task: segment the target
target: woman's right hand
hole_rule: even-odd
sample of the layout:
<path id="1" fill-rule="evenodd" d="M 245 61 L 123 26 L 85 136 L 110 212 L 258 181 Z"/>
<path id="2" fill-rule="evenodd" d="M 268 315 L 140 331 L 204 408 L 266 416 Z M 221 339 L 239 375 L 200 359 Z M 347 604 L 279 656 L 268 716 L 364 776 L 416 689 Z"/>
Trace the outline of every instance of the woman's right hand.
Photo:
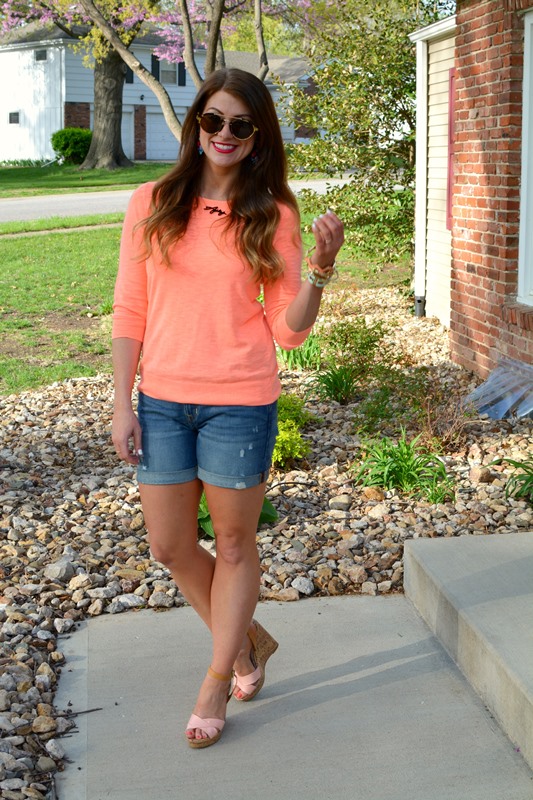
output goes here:
<path id="1" fill-rule="evenodd" d="M 112 440 L 116 451 L 119 457 L 128 463 L 135 465 L 139 465 L 139 458 L 138 453 L 142 451 L 141 427 L 137 417 L 132 408 L 114 409 L 112 425 Z"/>

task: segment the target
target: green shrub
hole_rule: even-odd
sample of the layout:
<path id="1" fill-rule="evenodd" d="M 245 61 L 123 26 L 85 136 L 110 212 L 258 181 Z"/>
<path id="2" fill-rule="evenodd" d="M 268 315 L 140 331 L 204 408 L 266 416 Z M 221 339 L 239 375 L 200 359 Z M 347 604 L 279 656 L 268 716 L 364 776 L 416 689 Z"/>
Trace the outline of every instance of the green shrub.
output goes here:
<path id="1" fill-rule="evenodd" d="M 414 189 L 410 185 L 400 188 L 393 182 L 381 187 L 368 183 L 364 185 L 353 181 L 343 186 L 330 188 L 326 195 L 320 198 L 321 204 L 338 211 L 345 224 L 345 245 L 350 248 L 360 257 L 379 265 L 397 261 L 406 255 L 411 255 L 412 249 L 414 222 Z M 301 213 L 311 212 L 315 215 L 318 203 L 316 192 L 303 192 L 298 195 Z"/>
<path id="2" fill-rule="evenodd" d="M 273 464 L 280 467 L 286 467 L 291 464 L 294 460 L 300 459 L 306 456 L 310 449 L 308 444 L 303 438 L 296 423 L 290 419 L 279 421 L 278 426 L 279 430 L 273 453 Z"/>
<path id="3" fill-rule="evenodd" d="M 92 131 L 88 129 L 71 127 L 59 130 L 52 134 L 51 139 L 52 147 L 57 156 L 63 159 L 65 163 L 74 164 L 81 164 L 86 157 L 91 143 L 92 135 Z"/>
<path id="4" fill-rule="evenodd" d="M 359 467 L 355 472 L 355 481 L 363 486 L 376 486 L 386 489 L 397 489 L 405 493 L 428 499 L 432 502 L 443 502 L 447 499 L 452 499 L 454 494 L 452 481 L 447 475 L 444 464 L 436 455 L 429 452 L 419 444 L 420 436 L 415 437 L 411 442 L 407 442 L 405 429 L 397 442 L 386 437 L 376 442 L 371 442 L 366 445 L 363 459 Z"/>
<path id="5" fill-rule="evenodd" d="M 278 400 L 278 422 L 284 422 L 290 420 L 296 424 L 298 428 L 302 428 L 309 422 L 315 419 L 304 407 L 304 400 L 298 396 L 293 394 L 282 394 Z"/>
<path id="6" fill-rule="evenodd" d="M 347 320 L 336 323 L 332 326 L 324 337 L 325 360 L 330 363 L 350 365 L 357 371 L 361 378 L 371 373 L 376 364 L 389 363 L 398 359 L 398 354 L 394 352 L 391 346 L 384 346 L 383 339 L 387 332 L 386 326 L 381 322 L 367 323 L 363 317 L 358 317 L 353 320 Z"/>

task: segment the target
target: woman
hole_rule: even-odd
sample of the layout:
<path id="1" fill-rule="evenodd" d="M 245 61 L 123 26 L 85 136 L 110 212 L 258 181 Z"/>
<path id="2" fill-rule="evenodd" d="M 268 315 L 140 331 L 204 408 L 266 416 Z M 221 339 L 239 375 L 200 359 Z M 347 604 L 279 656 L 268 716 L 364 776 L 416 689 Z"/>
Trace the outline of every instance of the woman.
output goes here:
<path id="1" fill-rule="evenodd" d="M 301 245 L 297 204 L 286 182 L 286 163 L 279 125 L 271 96 L 262 82 L 250 74 L 233 68 L 213 72 L 203 85 L 184 121 L 180 156 L 175 167 L 157 183 L 143 185 L 133 194 L 124 224 L 114 306 L 113 347 L 115 398 L 112 438 L 119 457 L 137 466 L 140 494 L 153 557 L 167 566 L 185 598 L 208 626 L 212 635 L 212 659 L 185 734 L 191 747 L 206 747 L 220 739 L 229 697 L 246 702 L 256 696 L 263 684 L 266 661 L 278 646 L 274 639 L 252 618 L 259 594 L 260 569 L 255 537 L 277 430 L 276 403 L 280 390 L 273 337 L 286 349 L 302 344 L 317 316 L 323 288 L 333 274 L 335 257 L 343 241 L 343 224 L 332 211 L 321 216 L 313 225 L 316 246 L 309 262 L 310 278 L 301 284 Z M 216 534 L 216 559 L 197 543 L 197 511 L 204 490 Z M 132 388 L 140 362 L 138 419 L 132 407 Z M 264 306 L 258 300 L 263 290 Z"/>

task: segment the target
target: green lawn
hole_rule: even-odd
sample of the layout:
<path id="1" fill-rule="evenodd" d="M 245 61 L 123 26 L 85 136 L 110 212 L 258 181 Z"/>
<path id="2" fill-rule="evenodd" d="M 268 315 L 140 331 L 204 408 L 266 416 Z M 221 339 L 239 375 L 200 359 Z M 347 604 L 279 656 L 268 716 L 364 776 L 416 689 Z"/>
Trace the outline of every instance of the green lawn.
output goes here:
<path id="1" fill-rule="evenodd" d="M 136 186 L 147 181 L 156 180 L 170 169 L 172 164 L 151 162 L 144 164 L 136 164 L 130 168 L 123 168 L 111 171 L 107 170 L 88 170 L 80 171 L 78 167 L 53 164 L 46 167 L 35 166 L 31 167 L 0 167 L 0 197 L 28 196 L 80 191 L 105 191 Z"/>
<path id="2" fill-rule="evenodd" d="M 0 226 L 0 357 L 0 394 L 9 394 L 46 385 L 70 377 L 90 376 L 111 371 L 110 342 L 112 297 L 118 259 L 121 213 L 23 223 L 10 223 Z M 348 250 L 344 248 L 338 261 L 340 276 L 336 288 L 381 286 L 405 282 L 409 275 L 408 262 L 377 271 Z M 305 247 L 310 246 L 314 240 L 310 231 L 312 215 L 304 215 L 302 222 Z M 25 236 L 22 231 L 38 231 Z"/>

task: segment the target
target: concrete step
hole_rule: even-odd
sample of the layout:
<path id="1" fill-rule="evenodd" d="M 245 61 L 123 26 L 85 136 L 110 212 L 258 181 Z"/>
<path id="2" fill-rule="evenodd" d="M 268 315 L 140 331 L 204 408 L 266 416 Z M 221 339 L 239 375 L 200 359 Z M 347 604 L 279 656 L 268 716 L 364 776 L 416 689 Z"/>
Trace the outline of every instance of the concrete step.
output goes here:
<path id="1" fill-rule="evenodd" d="M 502 535 L 480 536 L 464 536 L 446 539 L 417 539 L 406 542 L 404 565 L 405 569 L 405 592 L 429 627 L 443 645 L 529 765 L 533 768 L 533 532 Z"/>

